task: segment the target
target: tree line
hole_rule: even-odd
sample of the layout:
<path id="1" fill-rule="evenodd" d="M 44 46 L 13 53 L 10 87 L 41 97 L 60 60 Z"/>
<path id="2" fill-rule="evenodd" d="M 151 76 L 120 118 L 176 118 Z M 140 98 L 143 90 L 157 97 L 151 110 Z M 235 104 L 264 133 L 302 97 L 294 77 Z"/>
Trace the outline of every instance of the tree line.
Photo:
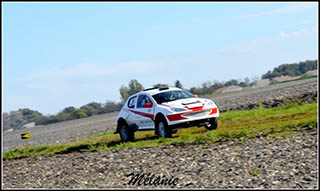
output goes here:
<path id="1" fill-rule="evenodd" d="M 35 125 L 45 125 L 70 120 L 88 117 L 90 116 L 112 112 L 119 111 L 129 96 L 135 93 L 142 91 L 145 87 L 135 79 L 128 82 L 128 86 L 122 85 L 119 90 L 121 98 L 120 102 L 107 101 L 104 103 L 91 102 L 78 108 L 71 106 L 65 108 L 55 115 L 44 115 L 37 111 L 26 108 L 8 113 L 4 112 L 3 115 L 3 131 L 11 128 L 16 129 L 20 129 L 25 124 L 31 122 L 35 122 Z M 234 85 L 242 87 L 249 87 L 253 85 L 255 81 L 259 79 L 257 76 L 250 79 L 247 77 L 243 79 L 234 79 L 224 82 L 216 81 L 218 80 L 204 82 L 199 86 L 190 88 L 189 91 L 194 94 L 202 95 L 211 94 L 218 89 L 224 87 Z M 307 71 L 317 69 L 317 60 L 313 61 L 307 61 L 296 64 L 284 64 L 277 67 L 272 71 L 268 71 L 266 74 L 262 75 L 262 79 L 277 77 L 283 75 L 289 75 L 294 76 L 303 74 Z M 183 86 L 179 80 L 175 80 L 174 87 L 183 88 Z M 168 84 L 158 83 L 152 86 L 155 87 L 160 87 L 169 86 Z"/>
<path id="2" fill-rule="evenodd" d="M 92 102 L 78 108 L 71 106 L 65 108 L 61 111 L 55 115 L 44 115 L 39 112 L 38 111 L 26 108 L 15 111 L 11 111 L 10 113 L 4 112 L 3 115 L 3 130 L 11 129 L 18 129 L 22 128 L 24 124 L 31 122 L 35 122 L 35 125 L 45 125 L 69 120 L 78 119 L 95 115 L 117 111 L 119 111 L 122 106 L 122 103 L 116 103 L 111 101 L 107 101 L 103 104 L 95 102 Z"/>
<path id="3" fill-rule="evenodd" d="M 223 87 L 231 86 L 233 85 L 243 87 L 248 87 L 253 85 L 254 83 L 258 78 L 259 77 L 254 77 L 250 79 L 247 77 L 245 77 L 247 78 L 235 80 L 237 79 L 232 79 L 226 82 L 222 82 L 215 80 L 212 83 L 211 81 L 203 82 L 201 86 L 196 87 L 192 87 L 189 91 L 194 94 L 201 95 L 205 95 L 214 93 L 217 90 Z"/>
<path id="4" fill-rule="evenodd" d="M 270 70 L 266 73 L 262 75 L 262 79 L 271 79 L 277 77 L 288 75 L 289 76 L 299 76 L 306 73 L 308 71 L 317 69 L 318 61 L 316 60 L 308 60 L 306 61 L 297 63 L 289 64 L 283 64 L 273 69 L 273 71 L 270 71 Z"/>

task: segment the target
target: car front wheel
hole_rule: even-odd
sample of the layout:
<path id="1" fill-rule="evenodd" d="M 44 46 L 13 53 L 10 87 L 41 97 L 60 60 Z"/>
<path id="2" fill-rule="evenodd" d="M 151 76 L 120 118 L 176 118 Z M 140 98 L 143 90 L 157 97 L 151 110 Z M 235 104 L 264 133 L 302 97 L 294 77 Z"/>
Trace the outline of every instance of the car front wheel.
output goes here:
<path id="1" fill-rule="evenodd" d="M 134 140 L 134 132 L 129 129 L 126 125 L 122 124 L 119 131 L 120 136 L 121 140 L 125 142 L 132 141 Z"/>
<path id="2" fill-rule="evenodd" d="M 216 118 L 211 118 L 208 124 L 205 125 L 205 128 L 209 130 L 215 130 L 218 126 L 218 119 Z"/>
<path id="3" fill-rule="evenodd" d="M 157 134 L 161 137 L 172 137 L 172 132 L 168 125 L 167 124 L 165 120 L 166 119 L 159 119 L 161 120 L 157 121 L 156 130 L 157 130 Z"/>

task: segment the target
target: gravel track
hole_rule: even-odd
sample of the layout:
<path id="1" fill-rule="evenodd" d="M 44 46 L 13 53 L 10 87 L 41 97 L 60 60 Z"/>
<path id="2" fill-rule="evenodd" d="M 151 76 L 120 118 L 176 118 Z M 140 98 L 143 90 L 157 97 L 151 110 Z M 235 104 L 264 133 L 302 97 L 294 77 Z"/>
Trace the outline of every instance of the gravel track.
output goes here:
<path id="1" fill-rule="evenodd" d="M 261 188 L 274 189 L 279 188 L 294 189 L 309 188 L 318 189 L 317 142 L 317 130 L 313 130 L 288 133 L 285 138 L 279 137 L 261 137 L 253 139 L 237 139 L 211 144 L 182 144 L 160 146 L 149 148 L 131 148 L 108 150 L 102 150 L 94 152 L 78 152 L 56 155 L 49 157 L 41 156 L 19 159 L 3 160 L 3 188 L 129 188 L 205 188 L 209 189 L 222 188 Z M 128 184 L 131 177 L 126 176 L 131 173 L 151 173 L 157 177 L 178 178 L 177 186 L 163 186 Z"/>
<path id="2" fill-rule="evenodd" d="M 44 145 L 71 142 L 83 138 L 96 135 L 105 132 L 114 131 L 116 126 L 116 118 L 118 111 L 113 113 L 103 114 L 81 119 L 69 121 L 43 126 L 39 126 L 29 129 L 16 130 L 11 132 L 5 132 L 3 135 L 3 151 L 19 147 L 24 147 L 26 144 L 31 145 Z M 302 80 L 259 88 L 249 88 L 239 92 L 231 92 L 223 94 L 218 94 L 211 97 L 217 104 L 221 111 L 225 111 L 237 109 L 249 109 L 258 107 L 260 102 L 266 107 L 277 106 L 285 104 L 283 100 L 286 99 L 298 99 L 303 102 L 312 102 L 317 100 L 318 89 L 317 88 L 317 78 L 311 78 L 313 79 Z M 25 132 L 29 132 L 32 138 L 27 141 L 21 140 L 20 135 Z"/>

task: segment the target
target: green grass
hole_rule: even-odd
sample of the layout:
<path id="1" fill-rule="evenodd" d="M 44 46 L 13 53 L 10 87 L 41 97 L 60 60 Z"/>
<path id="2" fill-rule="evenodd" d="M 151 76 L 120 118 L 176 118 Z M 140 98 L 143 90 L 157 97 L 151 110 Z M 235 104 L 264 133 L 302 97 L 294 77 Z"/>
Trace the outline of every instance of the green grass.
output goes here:
<path id="1" fill-rule="evenodd" d="M 159 138 L 154 135 L 154 131 L 143 131 L 135 133 L 135 141 L 126 143 L 121 142 L 118 134 L 108 133 L 104 133 L 97 136 L 85 138 L 72 143 L 53 145 L 38 146 L 21 148 L 14 149 L 3 153 L 3 159 L 19 158 L 40 155 L 48 155 L 68 153 L 72 152 L 95 151 L 105 149 L 123 148 L 130 147 L 151 147 L 165 144 L 188 143 L 201 143 L 212 144 L 218 141 L 226 139 L 231 139 L 243 137 L 256 137 L 260 135 L 274 135 L 278 136 L 286 132 L 315 128 L 317 127 L 317 103 L 305 104 L 301 105 L 297 104 L 292 104 L 281 107 L 271 108 L 263 108 L 261 107 L 257 109 L 240 111 L 231 111 L 220 114 L 219 121 L 219 125 L 218 129 L 212 131 L 208 131 L 203 127 L 194 127 L 182 129 L 179 129 L 177 133 L 173 135 L 173 138 Z"/>
<path id="2" fill-rule="evenodd" d="M 262 170 L 258 169 L 256 171 L 255 169 L 252 173 L 253 176 L 256 176 L 262 172 Z"/>

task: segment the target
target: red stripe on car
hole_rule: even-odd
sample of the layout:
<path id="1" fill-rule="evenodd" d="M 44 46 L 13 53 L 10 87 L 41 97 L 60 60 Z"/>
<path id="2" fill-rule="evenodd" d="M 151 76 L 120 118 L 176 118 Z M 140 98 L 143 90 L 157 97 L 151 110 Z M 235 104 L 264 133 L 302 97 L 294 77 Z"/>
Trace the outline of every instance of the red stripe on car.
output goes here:
<path id="1" fill-rule="evenodd" d="M 183 113 L 179 114 L 167 115 L 168 120 L 171 121 L 182 120 L 187 119 L 189 119 L 181 116 L 182 115 L 186 113 Z"/>
<path id="2" fill-rule="evenodd" d="M 171 106 L 163 104 L 158 104 L 162 106 L 169 107 L 170 109 Z"/>
<path id="3" fill-rule="evenodd" d="M 203 106 L 199 107 L 189 108 L 187 109 L 191 109 L 193 111 L 201 111 L 203 107 Z"/>
<path id="4" fill-rule="evenodd" d="M 154 122 L 154 115 L 152 114 L 145 113 L 137 111 L 132 110 L 128 110 L 130 111 L 143 116 L 148 117 L 152 119 Z"/>
<path id="5" fill-rule="evenodd" d="M 202 110 L 203 106 L 194 107 L 190 108 L 187 106 L 185 106 L 185 108 L 193 111 L 198 111 Z"/>

